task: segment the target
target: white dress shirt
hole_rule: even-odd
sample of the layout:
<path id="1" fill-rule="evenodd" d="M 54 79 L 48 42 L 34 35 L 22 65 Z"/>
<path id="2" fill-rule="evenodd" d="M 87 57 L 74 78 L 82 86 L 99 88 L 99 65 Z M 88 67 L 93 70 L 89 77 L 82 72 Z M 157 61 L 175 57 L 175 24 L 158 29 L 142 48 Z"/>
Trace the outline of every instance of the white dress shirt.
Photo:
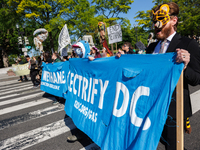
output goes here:
<path id="1" fill-rule="evenodd" d="M 163 53 L 167 53 L 166 52 L 172 39 L 176 33 L 175 31 L 174 33 L 170 35 L 167 39 L 167 42 L 165 43 Z M 163 41 L 159 41 L 157 45 L 154 50 L 153 54 L 158 54 L 160 50 L 161 46 L 161 42 Z"/>

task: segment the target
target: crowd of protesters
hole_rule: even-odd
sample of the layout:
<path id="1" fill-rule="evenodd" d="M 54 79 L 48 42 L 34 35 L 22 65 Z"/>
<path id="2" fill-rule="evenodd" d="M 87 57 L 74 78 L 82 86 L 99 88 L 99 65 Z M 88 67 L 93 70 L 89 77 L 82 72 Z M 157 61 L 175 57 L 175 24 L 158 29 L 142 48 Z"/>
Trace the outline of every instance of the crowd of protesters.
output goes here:
<path id="1" fill-rule="evenodd" d="M 46 64 L 50 63 L 54 63 L 58 62 L 67 61 L 72 58 L 76 58 L 80 57 L 78 56 L 73 47 L 71 54 L 69 55 L 60 57 L 59 53 L 57 52 L 55 52 L 51 55 L 49 51 L 45 52 L 43 52 L 41 56 L 36 56 L 38 57 L 32 56 L 30 59 L 29 55 L 26 55 L 25 57 L 25 61 L 22 61 L 22 57 L 19 57 L 16 63 L 19 64 L 23 64 L 28 63 L 28 68 L 30 71 L 30 77 L 33 84 L 33 88 L 36 88 L 40 86 L 42 71 L 42 62 L 45 62 Z M 90 54 L 89 60 L 93 60 L 96 58 L 110 57 L 111 56 L 108 52 L 106 48 L 104 46 L 101 51 L 98 48 L 94 46 L 92 46 L 90 50 Z M 131 44 L 132 43 L 126 42 L 125 41 L 121 48 L 118 49 L 117 57 L 118 55 L 119 54 L 134 54 L 136 53 L 134 49 Z M 28 81 L 28 78 L 25 74 L 24 76 L 20 76 L 19 82 L 23 82 Z"/>
<path id="2" fill-rule="evenodd" d="M 191 128 L 189 124 L 189 117 L 192 116 L 191 108 L 191 104 L 189 95 L 188 84 L 193 85 L 200 84 L 199 79 L 200 81 L 199 74 L 200 68 L 199 64 L 200 60 L 199 50 L 199 46 L 196 41 L 196 37 L 193 37 L 194 41 L 188 38 L 183 38 L 176 32 L 178 23 L 179 8 L 177 4 L 173 2 L 169 2 L 171 3 L 167 3 L 170 11 L 166 13 L 161 20 L 158 16 L 164 14 L 158 14 L 162 11 L 158 11 L 167 4 L 162 4 L 154 8 L 153 10 L 155 31 L 157 40 L 152 39 L 154 36 L 152 32 L 149 36 L 147 48 L 145 53 L 154 54 L 160 53 L 177 52 L 176 62 L 183 62 L 185 66 L 184 67 L 184 111 L 186 112 L 184 115 L 185 133 L 191 133 Z M 59 53 L 55 52 L 51 56 L 49 52 L 44 52 L 41 56 L 37 57 L 32 57 L 26 56 L 26 63 L 29 63 L 30 74 L 31 80 L 33 84 L 33 88 L 36 88 L 40 86 L 40 82 L 42 71 L 42 62 L 49 63 L 55 63 L 63 61 L 67 61 L 72 58 L 84 58 L 83 54 L 80 52 L 80 48 L 78 44 L 74 45 L 71 55 L 63 56 L 60 59 Z M 163 143 L 166 150 L 175 150 L 177 141 L 175 140 L 176 134 L 176 128 L 172 128 L 174 122 L 177 122 L 175 117 L 168 118 L 173 115 L 176 109 L 176 101 L 172 101 L 169 108 L 168 117 L 162 135 L 161 143 Z M 101 51 L 93 45 L 87 58 L 91 61 L 98 58 L 107 57 L 111 56 L 108 52 L 106 48 L 103 47 Z M 134 47 L 129 42 L 125 42 L 120 49 L 119 47 L 116 57 L 120 58 L 124 54 L 135 54 L 140 53 L 135 51 Z M 75 141 L 81 138 L 81 131 L 76 135 L 68 137 L 68 140 Z M 19 82 L 28 81 L 27 76 L 24 76 L 24 81 L 22 76 L 20 76 Z M 22 64 L 21 57 L 17 63 Z M 167 18 L 171 18 L 167 21 L 163 19 Z M 161 22 L 163 23 L 163 26 L 160 26 Z M 175 89 L 173 96 L 176 92 Z M 58 101 L 53 102 L 57 103 Z M 166 141 L 163 140 L 166 139 Z"/>

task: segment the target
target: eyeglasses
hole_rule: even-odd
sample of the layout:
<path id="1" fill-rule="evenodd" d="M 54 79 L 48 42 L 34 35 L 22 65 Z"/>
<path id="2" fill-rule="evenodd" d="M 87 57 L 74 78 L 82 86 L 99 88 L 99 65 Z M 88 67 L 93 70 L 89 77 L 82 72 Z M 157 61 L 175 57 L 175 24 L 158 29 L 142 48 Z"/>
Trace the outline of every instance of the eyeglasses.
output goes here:
<path id="1" fill-rule="evenodd" d="M 121 47 L 127 47 L 125 44 Z"/>

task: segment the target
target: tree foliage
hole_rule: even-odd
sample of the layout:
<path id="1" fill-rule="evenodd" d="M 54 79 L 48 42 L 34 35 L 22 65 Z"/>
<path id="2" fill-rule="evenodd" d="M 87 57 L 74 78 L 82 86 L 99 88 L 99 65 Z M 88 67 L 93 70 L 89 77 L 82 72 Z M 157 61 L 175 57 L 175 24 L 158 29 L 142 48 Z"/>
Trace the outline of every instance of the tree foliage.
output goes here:
<path id="1" fill-rule="evenodd" d="M 178 15 L 179 20 L 179 24 L 177 32 L 178 32 L 182 35 L 186 36 L 191 35 L 189 36 L 195 35 L 199 35 L 200 14 L 200 8 L 199 10 L 200 4 L 200 0 L 154 0 L 151 2 L 155 3 L 155 5 L 154 7 L 165 2 L 165 3 L 170 2 L 174 2 L 178 4 L 179 8 L 179 17 Z M 147 12 L 141 11 L 139 11 L 136 16 L 138 24 L 142 26 L 143 28 L 147 29 L 151 29 L 152 24 L 151 20 L 151 16 L 150 13 L 152 9 L 150 10 L 145 11 Z"/>
<path id="2" fill-rule="evenodd" d="M 102 18 L 105 19 L 101 21 L 105 22 L 108 22 L 109 25 L 113 25 L 113 21 L 114 23 L 115 21 L 123 19 L 122 17 L 119 17 L 119 14 L 122 13 L 127 13 L 129 9 L 131 9 L 132 8 L 128 5 L 130 5 L 135 1 L 131 0 L 125 0 L 127 1 L 121 0 L 93 0 L 92 2 L 95 6 L 96 11 L 97 15 L 102 15 Z"/>
<path id="3" fill-rule="evenodd" d="M 64 25 L 65 24 L 67 24 L 70 33 L 78 35 L 85 28 L 89 28 L 91 21 L 88 16 L 93 17 L 94 13 L 94 8 L 90 7 L 90 3 L 86 0 L 32 0 L 9 0 L 10 7 L 17 4 L 17 13 L 22 15 L 30 21 L 30 20 L 35 21 L 38 25 L 38 27 L 47 29 L 49 33 L 49 37 L 44 44 L 48 50 L 49 49 L 53 48 L 53 49 L 57 48 L 58 43 L 57 40 L 59 33 Z"/>
<path id="4" fill-rule="evenodd" d="M 2 56 L 1 54 L 5 68 L 6 67 L 9 65 L 8 60 L 8 55 L 11 54 L 18 54 L 22 53 L 18 48 L 17 40 L 18 34 L 15 27 L 17 21 L 21 21 L 22 20 L 20 16 L 16 13 L 15 8 L 10 6 L 7 4 L 8 0 L 3 0 L 1 1 L 0 10 L 0 45 Z M 0 65 L 1 68 L 3 66 L 1 65 Z"/>

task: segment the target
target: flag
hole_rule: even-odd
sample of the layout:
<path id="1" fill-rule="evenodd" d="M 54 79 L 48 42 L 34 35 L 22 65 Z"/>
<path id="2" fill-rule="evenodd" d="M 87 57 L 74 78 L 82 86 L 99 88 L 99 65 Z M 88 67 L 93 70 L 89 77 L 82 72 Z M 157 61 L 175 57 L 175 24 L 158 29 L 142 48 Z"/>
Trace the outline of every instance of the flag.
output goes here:
<path id="1" fill-rule="evenodd" d="M 71 43 L 71 41 L 68 30 L 67 25 L 65 24 L 61 31 L 59 35 L 58 41 L 59 47 L 58 48 L 58 52 L 62 51 L 61 52 L 62 55 L 62 52 L 63 48 L 67 46 L 67 45 Z"/>

